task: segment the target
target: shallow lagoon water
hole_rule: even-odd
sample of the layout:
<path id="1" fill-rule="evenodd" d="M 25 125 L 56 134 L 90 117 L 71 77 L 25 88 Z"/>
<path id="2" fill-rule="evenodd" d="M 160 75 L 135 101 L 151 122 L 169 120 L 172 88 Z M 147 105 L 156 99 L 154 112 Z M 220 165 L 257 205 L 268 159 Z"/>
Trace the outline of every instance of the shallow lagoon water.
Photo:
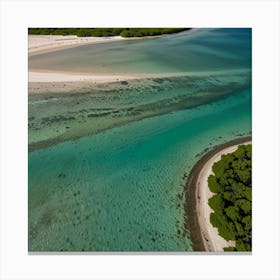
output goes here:
<path id="1" fill-rule="evenodd" d="M 194 164 L 205 150 L 238 137 L 251 134 L 251 88 L 246 84 L 243 89 L 208 104 L 177 110 L 114 127 L 105 131 L 73 141 L 66 141 L 56 145 L 29 153 L 29 196 L 29 251 L 192 251 L 192 244 L 184 224 L 184 181 L 182 177 L 184 173 L 188 174 Z M 224 30 L 213 30 L 223 36 L 242 40 L 245 35 L 246 50 L 249 40 L 242 30 L 230 30 L 229 34 Z M 207 42 L 215 48 L 220 62 L 225 52 L 232 52 L 221 47 L 222 42 L 210 41 L 208 37 Z M 239 61 L 251 60 L 241 51 L 246 60 L 239 56 Z M 178 34 L 176 38 L 186 40 L 183 34 Z M 196 43 L 198 32 L 192 40 Z M 204 55 L 209 56 L 209 50 Z M 237 51 L 234 55 L 241 54 Z M 166 37 L 168 48 L 169 42 Z M 176 55 L 180 54 L 179 49 Z"/>
<path id="2" fill-rule="evenodd" d="M 144 118 L 156 116 L 209 103 L 234 94 L 243 89 L 250 86 L 251 82 L 250 71 L 226 71 L 222 74 L 219 73 L 203 74 L 192 76 L 179 76 L 166 78 L 148 79 L 142 79 L 130 81 L 99 85 L 91 85 L 86 89 L 82 88 L 79 92 L 74 91 L 62 93 L 48 92 L 50 93 L 32 94 L 29 97 L 29 121 L 28 125 L 29 129 L 29 149 L 33 150 L 38 147 L 45 147 L 52 144 L 96 133 L 112 127 L 140 120 Z"/>
<path id="3" fill-rule="evenodd" d="M 90 72 L 111 73 L 169 73 L 192 72 L 221 70 L 232 69 L 251 69 L 251 29 L 247 28 L 241 29 L 198 29 L 177 34 L 157 39 L 136 40 L 128 41 L 113 42 L 109 44 L 85 45 L 73 49 L 69 49 L 33 56 L 29 58 L 29 67 L 33 69 L 53 70 L 75 72 Z"/>
<path id="4" fill-rule="evenodd" d="M 183 192 L 181 175 L 190 170 L 196 159 L 196 155 L 208 147 L 234 139 L 240 134 L 249 135 L 251 130 L 250 91 L 246 90 L 234 97 L 190 110 L 182 111 L 122 126 L 91 136 L 74 141 L 65 142 L 49 148 L 29 153 L 29 250 L 58 251 L 62 250 L 79 251 L 191 251 L 192 247 L 188 235 L 184 236 L 183 201 L 176 196 Z"/>

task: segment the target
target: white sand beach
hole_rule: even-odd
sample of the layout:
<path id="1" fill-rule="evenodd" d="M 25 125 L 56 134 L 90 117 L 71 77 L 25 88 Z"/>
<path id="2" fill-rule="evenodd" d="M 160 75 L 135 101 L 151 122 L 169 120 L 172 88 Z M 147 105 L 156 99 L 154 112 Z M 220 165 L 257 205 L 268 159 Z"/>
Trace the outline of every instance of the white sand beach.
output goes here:
<path id="1" fill-rule="evenodd" d="M 127 74 L 102 74 L 96 73 L 92 74 L 88 73 L 74 73 L 66 72 L 40 71 L 29 71 L 29 76 L 28 80 L 30 83 L 39 82 L 45 83 L 58 82 L 73 82 L 90 81 L 94 83 L 103 83 L 112 82 L 130 79 L 135 79 L 140 76 L 139 75 Z"/>
<path id="2" fill-rule="evenodd" d="M 86 73 L 68 72 L 48 71 L 30 70 L 28 80 L 30 83 L 35 82 L 43 82 L 47 83 L 54 82 L 66 82 L 89 81 L 97 83 L 106 83 L 124 80 L 138 79 L 153 78 L 158 78 L 179 76 L 192 75 L 194 73 L 183 73 L 185 72 L 177 73 L 111 73 L 107 74 L 99 73 Z"/>
<path id="3" fill-rule="evenodd" d="M 168 36 L 176 35 L 177 33 L 173 34 L 166 34 L 153 36 L 135 37 L 108 36 L 106 37 L 79 37 L 75 35 L 28 35 L 28 55 L 30 56 L 58 50 L 88 44 L 95 44 L 127 40 L 138 40 L 153 39 Z M 184 31 L 179 33 L 187 32 L 191 34 L 197 29 L 193 28 L 190 30 Z"/>
<path id="4" fill-rule="evenodd" d="M 115 41 L 128 40 L 120 36 L 98 37 L 78 37 L 75 35 L 69 35 L 65 36 L 59 35 L 28 35 L 28 55 L 30 56 L 58 50 L 68 48 L 75 47 L 80 45 L 91 44 L 96 44 Z"/>
<path id="5" fill-rule="evenodd" d="M 184 75 L 184 73 L 176 74 L 178 73 L 167 73 L 163 74 L 151 73 L 83 73 L 63 71 L 58 71 L 34 69 L 29 67 L 28 78 L 30 92 L 31 94 L 36 87 L 37 93 L 44 92 L 49 89 L 58 91 L 59 92 L 63 92 L 72 88 L 75 89 L 86 86 L 103 83 L 109 83 L 128 80 L 149 78 L 168 77 L 180 75 Z M 63 49 L 71 48 L 86 44 L 97 44 L 117 41 L 126 40 L 140 40 L 164 36 L 165 35 L 157 36 L 151 36 L 135 38 L 124 38 L 120 36 L 100 37 L 78 37 L 75 35 L 62 36 L 58 35 L 28 35 L 28 55 L 30 56 L 50 52 Z"/>
<path id="6" fill-rule="evenodd" d="M 58 92 L 59 93 L 81 90 L 81 89 L 90 88 L 98 84 L 104 84 L 109 83 L 120 82 L 129 80 L 133 80 L 159 78 L 164 78 L 178 76 L 183 76 L 187 75 L 186 73 L 108 73 L 110 74 L 102 73 L 86 73 L 64 72 L 51 71 L 41 70 L 43 71 L 35 70 L 30 70 L 28 73 L 28 91 L 30 94 L 35 93 Z M 193 74 L 188 72 L 188 76 Z"/>
<path id="7" fill-rule="evenodd" d="M 227 241 L 218 234 L 217 228 L 213 227 L 210 221 L 210 215 L 213 211 L 208 204 L 208 199 L 214 195 L 209 189 L 208 184 L 208 177 L 213 174 L 212 169 L 213 164 L 221 159 L 222 155 L 234 152 L 240 144 L 225 148 L 217 153 L 209 160 L 206 163 L 201 170 L 198 177 L 196 191 L 196 201 L 199 223 L 203 239 L 204 244 L 206 251 L 217 252 L 224 252 L 223 248 L 230 246 L 235 246 L 235 241 Z M 241 144 L 250 144 L 253 142 L 249 141 Z"/>

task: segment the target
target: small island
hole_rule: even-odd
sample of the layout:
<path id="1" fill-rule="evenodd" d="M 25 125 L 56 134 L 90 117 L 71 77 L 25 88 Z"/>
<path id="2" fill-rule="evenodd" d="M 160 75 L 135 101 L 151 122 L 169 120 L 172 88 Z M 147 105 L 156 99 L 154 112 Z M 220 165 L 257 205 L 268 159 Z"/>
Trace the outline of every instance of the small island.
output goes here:
<path id="1" fill-rule="evenodd" d="M 232 153 L 222 155 L 221 160 L 213 164 L 212 168 L 213 174 L 208 177 L 208 185 L 212 193 L 216 193 L 208 200 L 209 206 L 215 211 L 210 214 L 210 221 L 212 225 L 218 229 L 219 235 L 223 237 L 226 240 L 235 240 L 236 247 L 225 247 L 223 251 L 251 251 L 252 237 L 252 154 L 252 144 L 246 145 L 239 145 L 237 150 Z"/>
<path id="2" fill-rule="evenodd" d="M 186 202 L 185 206 L 186 218 L 185 222 L 190 231 L 190 236 L 193 243 L 194 251 L 220 252 L 227 251 L 252 251 L 252 212 L 251 204 L 252 198 L 252 182 L 251 178 L 252 168 L 252 146 L 251 137 L 242 137 L 217 146 L 202 156 L 192 169 L 188 177 L 188 181 L 185 186 L 186 192 Z"/>

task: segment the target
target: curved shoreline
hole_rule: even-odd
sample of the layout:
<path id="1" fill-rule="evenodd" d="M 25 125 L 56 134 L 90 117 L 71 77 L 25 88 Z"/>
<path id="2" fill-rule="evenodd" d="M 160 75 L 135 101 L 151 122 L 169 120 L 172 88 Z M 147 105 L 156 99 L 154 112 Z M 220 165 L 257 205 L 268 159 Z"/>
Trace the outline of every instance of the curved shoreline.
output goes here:
<path id="1" fill-rule="evenodd" d="M 224 150 L 233 146 L 239 145 L 252 140 L 252 136 L 248 136 L 233 140 L 215 147 L 209 152 L 202 157 L 194 166 L 189 174 L 187 183 L 185 186 L 185 223 L 190 232 L 190 236 L 193 246 L 194 251 L 200 251 L 213 252 L 213 246 L 212 241 L 210 236 L 208 236 L 207 225 L 202 221 L 199 208 L 202 205 L 199 205 L 200 196 L 198 194 L 198 190 L 197 186 L 199 181 L 198 180 L 200 176 L 201 172 L 206 164 L 213 158 Z"/>
<path id="2" fill-rule="evenodd" d="M 126 40 L 120 36 L 98 37 L 78 37 L 75 35 L 32 35 L 28 34 L 28 56 L 30 57 L 36 55 L 52 52 L 56 51 L 75 47 L 88 44 L 96 44 L 110 42 Z"/>
<path id="3" fill-rule="evenodd" d="M 76 35 L 42 35 L 28 34 L 28 57 L 47 53 L 56 51 L 75 47 L 84 45 L 93 44 L 97 44 L 110 42 L 127 41 L 137 40 L 154 39 L 174 35 L 185 32 L 195 31 L 197 28 L 191 28 L 188 30 L 184 30 L 184 31 L 167 34 L 157 35 L 152 36 L 134 37 L 122 37 L 118 35 L 114 36 L 100 37 L 88 36 L 90 37 L 79 37 Z"/>

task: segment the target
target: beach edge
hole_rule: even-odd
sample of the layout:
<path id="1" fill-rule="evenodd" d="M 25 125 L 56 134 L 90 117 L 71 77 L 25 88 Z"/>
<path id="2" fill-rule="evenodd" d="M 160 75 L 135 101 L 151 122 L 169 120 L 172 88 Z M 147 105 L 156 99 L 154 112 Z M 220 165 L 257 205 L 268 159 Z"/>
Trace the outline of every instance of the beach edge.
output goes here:
<path id="1" fill-rule="evenodd" d="M 252 141 L 252 136 L 245 136 L 247 137 L 238 138 L 216 146 L 204 155 L 196 162 L 188 176 L 187 181 L 184 187 L 185 195 L 185 223 L 186 227 L 189 231 L 191 240 L 193 244 L 193 250 L 201 252 L 216 252 L 210 250 L 205 244 L 200 223 L 198 207 L 197 190 L 197 185 L 200 173 L 203 168 L 208 161 L 217 154 L 223 150 L 232 146 L 241 145 L 247 142 Z"/>

